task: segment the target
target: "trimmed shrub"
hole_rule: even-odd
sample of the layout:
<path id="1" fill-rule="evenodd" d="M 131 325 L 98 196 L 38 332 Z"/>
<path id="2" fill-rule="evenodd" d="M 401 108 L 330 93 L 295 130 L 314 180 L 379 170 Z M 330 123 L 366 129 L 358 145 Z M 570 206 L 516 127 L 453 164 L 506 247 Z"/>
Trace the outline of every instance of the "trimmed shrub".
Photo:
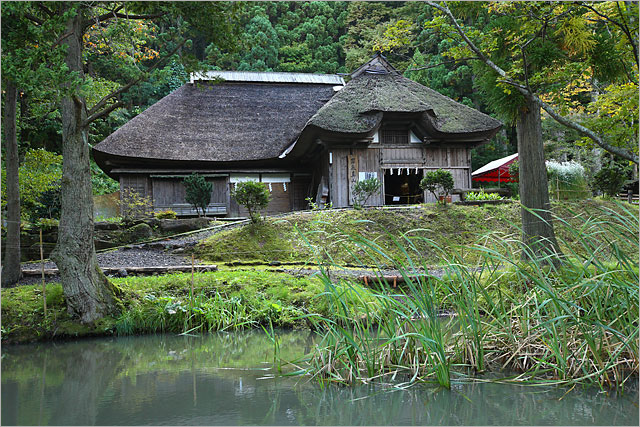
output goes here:
<path id="1" fill-rule="evenodd" d="M 176 219 L 177 217 L 177 213 L 171 209 L 167 209 L 167 210 L 155 212 L 154 214 L 155 218 L 160 219 Z"/>
<path id="2" fill-rule="evenodd" d="M 454 185 L 454 181 L 451 172 L 443 169 L 437 169 L 439 170 L 426 172 L 424 177 L 420 183 L 420 189 L 427 190 L 433 194 L 436 199 L 443 195 L 442 203 L 446 204 L 446 197 L 452 192 Z"/>
<path id="3" fill-rule="evenodd" d="M 257 223 L 260 219 L 258 211 L 267 207 L 270 200 L 270 194 L 265 184 L 251 181 L 236 183 L 235 187 L 231 194 L 238 204 L 245 207 L 248 211 L 252 222 Z"/>
<path id="4" fill-rule="evenodd" d="M 206 209 L 211 199 L 211 194 L 213 186 L 212 182 L 207 182 L 204 177 L 196 173 L 192 173 L 189 177 L 186 177 L 183 181 L 186 193 L 185 200 L 187 203 L 191 204 L 200 217 L 200 209 L 202 209 L 202 213 L 206 216 Z"/>
<path id="5" fill-rule="evenodd" d="M 593 179 L 593 188 L 608 196 L 615 197 L 622 189 L 630 175 L 630 168 L 617 162 L 612 161 L 608 164 L 603 166 L 601 170 L 597 173 L 595 175 Z"/>

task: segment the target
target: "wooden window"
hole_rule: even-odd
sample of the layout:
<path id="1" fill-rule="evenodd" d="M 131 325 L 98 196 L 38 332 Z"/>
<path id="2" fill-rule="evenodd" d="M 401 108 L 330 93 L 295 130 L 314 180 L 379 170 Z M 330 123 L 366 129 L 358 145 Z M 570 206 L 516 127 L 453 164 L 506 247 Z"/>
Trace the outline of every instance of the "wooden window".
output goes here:
<path id="1" fill-rule="evenodd" d="M 381 142 L 384 144 L 396 144 L 401 145 L 408 144 L 409 140 L 408 136 L 408 131 L 399 129 L 382 129 L 381 134 Z"/>

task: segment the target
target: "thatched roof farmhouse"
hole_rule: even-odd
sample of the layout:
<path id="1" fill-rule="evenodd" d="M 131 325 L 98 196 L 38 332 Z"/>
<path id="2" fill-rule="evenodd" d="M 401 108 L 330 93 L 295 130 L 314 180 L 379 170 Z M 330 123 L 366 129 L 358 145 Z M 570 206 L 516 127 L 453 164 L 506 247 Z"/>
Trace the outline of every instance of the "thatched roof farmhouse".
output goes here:
<path id="1" fill-rule="evenodd" d="M 502 125 L 496 120 L 402 76 L 379 54 L 356 70 L 346 85 L 341 76 L 295 73 L 239 72 L 216 71 L 193 76 L 190 82 L 163 98 L 94 147 L 93 152 L 96 161 L 103 170 L 120 181 L 122 188 L 130 188 L 151 199 L 156 210 L 171 208 L 180 214 L 196 214 L 185 202 L 182 179 L 193 172 L 205 175 L 214 185 L 208 213 L 237 217 L 245 214 L 230 197 L 230 190 L 235 183 L 245 180 L 255 180 L 267 183 L 273 196 L 267 212 L 274 213 L 307 208 L 307 197 L 338 207 L 353 205 L 352 187 L 358 180 L 376 176 L 382 183 L 382 191 L 368 201 L 372 205 L 415 203 L 429 200 L 429 196 L 418 188 L 418 184 L 425 170 L 442 168 L 451 170 L 457 187 L 471 187 L 470 149 L 492 138 Z"/>

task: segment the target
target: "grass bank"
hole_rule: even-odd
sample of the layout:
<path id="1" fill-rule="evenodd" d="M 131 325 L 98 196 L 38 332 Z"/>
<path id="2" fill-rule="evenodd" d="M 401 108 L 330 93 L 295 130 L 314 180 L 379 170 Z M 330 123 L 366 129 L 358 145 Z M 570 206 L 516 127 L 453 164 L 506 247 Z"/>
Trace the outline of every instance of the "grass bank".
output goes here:
<path id="1" fill-rule="evenodd" d="M 413 244 L 421 253 L 421 258 L 430 266 L 447 264 L 440 254 L 462 249 L 463 260 L 469 264 L 476 264 L 482 260 L 474 250 L 465 252 L 463 248 L 477 244 L 483 234 L 500 233 L 507 238 L 518 235 L 521 224 L 519 204 L 515 203 L 479 207 L 452 205 L 443 206 L 432 204 L 403 209 L 387 209 L 375 208 L 360 210 L 335 210 L 293 213 L 280 218 L 268 219 L 262 223 L 244 226 L 214 235 L 196 247 L 197 256 L 212 262 L 310 262 L 315 262 L 314 254 L 321 253 L 325 262 L 335 265 L 362 265 L 364 258 L 371 265 L 391 266 L 405 259 L 403 251 L 394 241 L 406 235 L 413 238 Z M 595 219 L 605 217 L 607 209 L 619 212 L 621 208 L 613 202 L 598 200 L 555 203 L 552 207 L 560 222 L 564 222 L 577 229 L 589 218 Z M 356 236 L 361 237 L 373 242 L 384 252 L 384 256 L 366 256 L 361 248 L 346 244 Z M 558 232 L 568 250 L 583 250 L 576 236 L 559 227 Z M 613 237 L 605 230 L 595 239 L 605 241 Z M 621 250 L 634 251 L 633 247 L 626 245 Z M 637 207 L 631 207 L 637 213 Z"/>
<path id="2" fill-rule="evenodd" d="M 620 203 L 614 210 L 604 204 L 596 216 L 581 216 L 578 224 L 560 217 L 556 218 L 556 233 L 565 252 L 560 262 L 553 262 L 551 257 L 523 263 L 522 254 L 531 251 L 516 235 L 494 232 L 483 236 L 472 245 L 443 249 L 427 237 L 408 234 L 393 241 L 401 258 L 389 254 L 375 241 L 355 236 L 346 243 L 354 254 L 359 249 L 364 263 L 391 263 L 405 277 L 406 289 L 392 293 L 380 282 L 374 299 L 384 310 L 367 312 L 365 317 L 356 317 L 337 291 L 333 292 L 332 281 L 328 274 L 322 275 L 335 315 L 332 319 L 315 318 L 324 328 L 324 339 L 309 357 L 307 373 L 323 381 L 347 383 L 382 381 L 432 381 L 449 388 L 452 377 L 488 370 L 516 372 L 510 381 L 556 383 L 591 383 L 603 386 L 623 386 L 628 380 L 637 378 L 639 370 L 638 349 L 638 211 Z M 429 261 L 421 245 L 426 245 L 438 253 L 446 273 L 442 278 L 421 274 Z M 452 309 L 457 315 L 447 324 L 436 315 L 442 307 Z M 467 259 L 474 259 L 480 268 L 470 268 Z M 316 259 L 323 259 L 323 254 L 316 254 Z"/>
<path id="3" fill-rule="evenodd" d="M 114 317 L 107 317 L 92 325 L 83 325 L 71 319 L 67 312 L 61 284 L 53 283 L 47 285 L 47 318 L 44 317 L 41 285 L 22 286 L 2 291 L 2 343 L 12 343 L 91 336 L 138 334 L 160 332 L 182 332 L 203 333 L 218 330 L 266 326 L 281 327 L 310 327 L 304 316 L 310 313 L 331 317 L 328 300 L 322 297 L 325 285 L 316 277 L 294 277 L 287 274 L 264 271 L 225 271 L 194 274 L 193 301 L 191 297 L 191 274 L 173 274 L 161 276 L 116 278 L 111 280 L 124 291 L 121 315 Z M 369 291 L 358 287 L 345 287 L 343 295 L 348 304 L 374 300 Z M 365 309 L 353 307 L 357 313 L 363 313 Z"/>

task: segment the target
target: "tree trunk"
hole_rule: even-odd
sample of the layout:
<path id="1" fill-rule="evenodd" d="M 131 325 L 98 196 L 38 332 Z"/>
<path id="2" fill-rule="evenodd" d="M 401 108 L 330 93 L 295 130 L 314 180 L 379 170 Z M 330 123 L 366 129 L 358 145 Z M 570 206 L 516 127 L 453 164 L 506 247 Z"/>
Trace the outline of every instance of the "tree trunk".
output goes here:
<path id="1" fill-rule="evenodd" d="M 521 211 L 523 242 L 530 248 L 530 252 L 522 254 L 524 258 L 541 258 L 551 254 L 556 255 L 561 255 L 555 236 L 551 215 L 546 168 L 543 147 L 540 108 L 532 99 L 528 99 L 517 120 L 517 135 L 519 159 L 519 188 L 522 207 Z"/>
<path id="2" fill-rule="evenodd" d="M 5 145 L 6 190 L 7 206 L 6 226 L 7 232 L 5 244 L 5 252 L 2 267 L 2 287 L 13 285 L 21 278 L 20 255 L 20 203 L 18 170 L 19 166 L 16 122 L 17 88 L 13 82 L 6 81 L 4 85 L 5 93 L 4 127 Z"/>
<path id="3" fill-rule="evenodd" d="M 80 318 L 83 323 L 93 322 L 102 317 L 116 312 L 115 287 L 111 284 L 98 266 L 93 237 L 94 229 L 90 163 L 87 125 L 83 123 L 86 118 L 86 109 L 84 98 L 72 94 L 63 99 L 61 109 L 63 128 L 63 173 L 61 189 L 61 216 L 56 247 L 51 256 L 58 267 L 69 313 Z M 77 73 L 79 78 L 83 78 L 82 55 L 82 6 L 72 6 L 78 10 L 77 16 L 69 18 L 66 30 L 69 35 L 64 41 L 68 46 L 65 61 L 71 72 Z"/>

